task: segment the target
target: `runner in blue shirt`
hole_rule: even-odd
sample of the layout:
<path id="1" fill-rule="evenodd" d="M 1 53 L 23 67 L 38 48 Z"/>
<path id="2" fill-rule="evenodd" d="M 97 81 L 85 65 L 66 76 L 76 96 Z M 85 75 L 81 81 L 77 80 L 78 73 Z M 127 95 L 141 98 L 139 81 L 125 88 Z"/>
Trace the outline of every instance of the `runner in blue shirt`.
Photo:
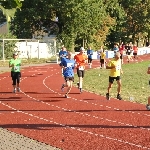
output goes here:
<path id="1" fill-rule="evenodd" d="M 63 45 L 62 48 L 59 53 L 60 62 L 61 61 L 65 58 L 67 57 L 68 53 L 66 50 L 66 49 Z M 63 68 L 62 70 L 62 76 L 63 74 Z"/>
<path id="2" fill-rule="evenodd" d="M 70 58 L 72 57 L 72 53 L 70 52 L 68 52 L 68 58 L 66 58 L 62 59 L 62 63 L 61 61 L 60 65 L 63 69 L 63 72 L 64 78 L 66 82 L 67 83 L 63 84 L 61 88 L 63 92 L 63 89 L 66 87 L 68 87 L 67 92 L 65 95 L 65 98 L 69 98 L 68 95 L 71 90 L 74 80 L 74 73 L 75 63 L 74 59 Z"/>
<path id="3" fill-rule="evenodd" d="M 116 52 L 117 53 L 119 50 L 119 49 L 117 44 L 115 44 L 113 49 L 114 53 L 114 57 Z"/>
<path id="4" fill-rule="evenodd" d="M 87 51 L 88 58 L 88 62 L 90 69 L 92 66 L 92 59 L 93 51 L 90 46 Z"/>
<path id="5" fill-rule="evenodd" d="M 59 53 L 59 57 L 62 62 L 62 59 L 66 57 L 67 57 L 68 53 L 66 50 L 66 49 L 63 45 L 62 48 Z"/>

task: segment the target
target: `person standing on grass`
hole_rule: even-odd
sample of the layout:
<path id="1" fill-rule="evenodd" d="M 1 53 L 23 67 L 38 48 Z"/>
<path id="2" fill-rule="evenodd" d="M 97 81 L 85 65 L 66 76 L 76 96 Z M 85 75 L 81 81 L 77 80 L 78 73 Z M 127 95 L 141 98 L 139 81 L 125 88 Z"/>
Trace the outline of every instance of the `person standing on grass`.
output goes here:
<path id="1" fill-rule="evenodd" d="M 63 59 L 64 58 L 66 58 L 68 54 L 68 52 L 67 52 L 65 47 L 63 45 L 62 48 L 59 53 L 59 57 L 61 62 Z M 63 69 L 61 71 L 63 76 Z"/>
<path id="2" fill-rule="evenodd" d="M 88 60 L 89 68 L 93 67 L 92 66 L 92 59 L 93 51 L 90 46 L 87 51 Z"/>
<path id="3" fill-rule="evenodd" d="M 103 45 L 102 47 L 101 45 L 100 50 L 98 50 L 98 54 L 96 55 L 99 55 L 100 65 L 100 70 L 101 68 L 101 54 L 103 51 Z"/>
<path id="4" fill-rule="evenodd" d="M 148 104 L 146 106 L 147 110 L 150 110 L 150 95 L 148 98 Z M 150 67 L 149 65 L 147 72 L 147 74 L 150 74 Z M 150 82 L 149 80 L 149 84 L 150 86 Z"/>
<path id="5" fill-rule="evenodd" d="M 20 72 L 21 61 L 18 57 L 18 53 L 14 53 L 13 56 L 13 57 L 9 62 L 9 67 L 13 68 L 11 70 L 11 77 L 13 82 L 12 86 L 13 84 L 13 93 L 16 93 L 16 89 L 19 93 L 20 91 L 20 84 L 21 70 Z"/>
<path id="6" fill-rule="evenodd" d="M 123 63 L 123 57 L 124 45 L 122 43 L 119 47 L 120 57 L 122 65 Z"/>
<path id="7" fill-rule="evenodd" d="M 110 61 L 106 67 L 106 69 L 110 69 L 109 83 L 107 91 L 106 98 L 108 100 L 110 100 L 110 91 L 112 87 L 114 80 L 116 80 L 118 85 L 117 92 L 118 92 L 117 95 L 117 99 L 121 100 L 122 98 L 120 94 L 121 92 L 121 76 L 120 78 L 121 73 L 123 73 L 121 66 L 120 54 L 121 53 L 117 52 L 115 53 L 115 57 Z"/>
<path id="8" fill-rule="evenodd" d="M 135 60 L 136 62 L 138 59 L 138 54 L 137 56 L 138 50 L 138 48 L 134 43 L 133 48 L 133 56 L 135 57 L 133 57 Z"/>
<path id="9" fill-rule="evenodd" d="M 132 52 L 132 46 L 131 48 L 130 44 L 126 44 L 125 48 L 127 57 L 127 62 L 130 63 L 128 62 L 132 61 L 131 50 Z"/>
<path id="10" fill-rule="evenodd" d="M 105 58 L 106 56 L 104 48 L 101 53 L 100 65 L 100 69 L 102 69 L 102 67 L 105 68 Z"/>
<path id="11" fill-rule="evenodd" d="M 77 76 L 78 74 L 79 82 L 78 81 L 77 85 L 80 91 L 81 94 L 82 92 L 83 78 L 84 78 L 85 72 L 85 62 L 86 64 L 88 57 L 87 59 L 87 55 L 84 54 L 84 50 L 86 50 L 82 47 L 81 46 L 79 54 L 75 55 L 74 57 L 75 63 L 76 61 L 77 71 Z"/>
<path id="12" fill-rule="evenodd" d="M 72 57 L 72 53 L 70 52 L 68 52 L 68 57 L 63 59 L 61 63 L 60 64 L 61 68 L 62 66 L 63 71 L 63 75 L 66 82 L 66 83 L 62 85 L 61 90 L 64 91 L 62 90 L 66 87 L 68 87 L 67 91 L 65 95 L 65 98 L 69 98 L 68 94 L 69 94 L 72 88 L 72 87 L 74 80 L 74 74 L 75 62 L 73 58 Z"/>

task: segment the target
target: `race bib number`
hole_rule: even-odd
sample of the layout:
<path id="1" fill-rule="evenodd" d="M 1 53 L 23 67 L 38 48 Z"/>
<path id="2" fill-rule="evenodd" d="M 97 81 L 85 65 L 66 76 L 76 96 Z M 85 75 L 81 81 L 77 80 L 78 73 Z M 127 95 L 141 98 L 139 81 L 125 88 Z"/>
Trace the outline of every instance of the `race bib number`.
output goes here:
<path id="1" fill-rule="evenodd" d="M 71 63 L 67 63 L 67 67 L 72 67 L 74 65 Z"/>
<path id="2" fill-rule="evenodd" d="M 121 68 L 121 66 L 119 65 L 116 66 L 116 71 L 120 70 Z"/>
<path id="3" fill-rule="evenodd" d="M 84 70 L 84 67 L 83 66 L 79 66 L 79 70 Z"/>
<path id="4" fill-rule="evenodd" d="M 19 70 L 19 66 L 15 66 L 14 69 L 15 70 Z"/>

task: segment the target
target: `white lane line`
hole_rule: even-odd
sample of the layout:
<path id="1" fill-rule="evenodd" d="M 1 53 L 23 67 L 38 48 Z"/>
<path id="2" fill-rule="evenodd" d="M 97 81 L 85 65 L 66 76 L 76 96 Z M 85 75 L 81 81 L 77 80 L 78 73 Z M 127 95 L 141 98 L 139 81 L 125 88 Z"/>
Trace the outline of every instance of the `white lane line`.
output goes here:
<path id="1" fill-rule="evenodd" d="M 86 132 L 84 133 L 92 134 L 98 136 L 103 137 L 107 139 L 114 140 L 118 140 L 116 141 L 124 143 L 138 147 L 144 148 L 144 149 L 148 147 L 144 147 L 140 145 L 137 145 L 133 143 L 128 142 L 121 140 L 116 139 L 102 135 L 96 134 L 91 132 L 85 131 L 87 130 L 82 130 L 79 128 L 75 128 L 73 127 L 75 129 L 81 132 Z M 39 100 L 38 100 L 28 95 L 28 97 L 29 97 L 37 101 L 41 101 Z M 70 128 L 73 128 L 69 126 L 64 125 L 62 125 Z M 34 115 L 32 114 L 29 115 L 34 117 Z M 19 112 L 23 112 L 24 111 L 17 111 Z M 42 118 L 41 118 L 39 119 L 46 120 Z M 25 113 L 25 111 L 24 114 L 28 114 L 29 113 Z M 62 124 L 56 123 L 60 125 Z M 9 109 L 11 107 L 10 105 Z M 59 105 L 58 108 L 60 108 Z M 15 109 L 14 107 L 13 111 Z M 5 103 L 4 105 L 6 106 Z M 1 101 L 0 103 L 2 103 Z M 51 119 L 53 119 L 52 117 Z M 149 147 L 148 149 L 150 149 Z"/>
<path id="2" fill-rule="evenodd" d="M 53 123 L 60 126 L 64 127 L 64 129 L 71 128 L 69 129 L 75 130 L 80 132 L 89 134 L 95 136 L 103 138 L 110 140 L 115 141 L 126 144 L 140 148 L 141 148 L 145 149 L 150 150 L 150 148 L 145 146 L 143 146 L 139 144 L 132 143 L 127 141 L 115 138 L 109 137 L 110 136 L 105 136 L 101 134 L 98 134 L 84 130 L 81 129 L 81 128 L 69 126 L 69 125 L 59 123 L 55 121 L 54 120 L 53 122 L 54 118 L 49 118 L 49 119 L 38 117 L 40 116 L 33 115 L 33 114 L 18 110 L 13 107 L 11 107 L 11 106 L 1 102 L 0 100 L 0 102 L 1 104 L 8 107 L 9 108 L 18 112 L 19 113 L 21 113 L 35 118 L 46 121 L 47 122 Z"/>

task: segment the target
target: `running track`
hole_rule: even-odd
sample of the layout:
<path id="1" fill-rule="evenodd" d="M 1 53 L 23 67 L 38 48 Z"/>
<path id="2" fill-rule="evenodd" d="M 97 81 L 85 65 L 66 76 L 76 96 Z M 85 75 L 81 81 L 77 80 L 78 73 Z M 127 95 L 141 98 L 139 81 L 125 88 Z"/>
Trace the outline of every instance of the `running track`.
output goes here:
<path id="1" fill-rule="evenodd" d="M 0 126 L 9 130 L 50 145 L 65 150 L 150 150 L 150 111 L 146 110 L 144 105 L 125 101 L 119 101 L 115 99 L 111 99 L 111 101 L 107 101 L 104 97 L 84 91 L 81 95 L 76 87 L 73 88 L 70 95 L 72 97 L 68 99 L 64 99 L 64 93 L 60 89 L 61 85 L 64 81 L 60 73 L 60 67 L 56 64 L 50 64 L 45 66 L 38 66 L 25 68 L 22 72 L 21 93 L 13 94 L 11 84 L 10 73 L 0 74 Z M 142 60 L 149 60 L 149 54 L 141 57 Z M 99 64 L 96 60 L 93 66 L 95 67 L 99 65 Z"/>

